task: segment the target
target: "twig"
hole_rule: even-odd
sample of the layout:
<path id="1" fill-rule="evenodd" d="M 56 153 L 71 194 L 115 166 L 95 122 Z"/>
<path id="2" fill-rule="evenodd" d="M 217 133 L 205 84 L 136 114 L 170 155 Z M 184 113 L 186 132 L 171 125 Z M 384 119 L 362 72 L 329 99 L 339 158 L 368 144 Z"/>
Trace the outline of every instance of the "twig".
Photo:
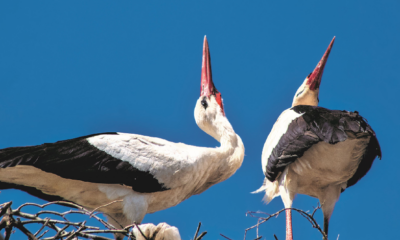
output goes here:
<path id="1" fill-rule="evenodd" d="M 0 217 L 4 215 L 8 209 L 12 204 L 12 201 L 2 204 L 3 205 L 1 210 L 0 211 Z"/>
<path id="2" fill-rule="evenodd" d="M 49 218 L 45 218 L 45 221 L 41 228 L 34 234 L 34 236 L 38 236 L 36 235 L 38 234 L 46 227 L 49 222 L 50 219 Z"/>
<path id="3" fill-rule="evenodd" d="M 256 234 L 257 238 L 256 239 L 258 238 L 258 231 L 259 225 L 260 225 L 266 222 L 271 218 L 277 216 L 284 211 L 289 209 L 297 212 L 311 223 L 312 227 L 315 228 L 322 234 L 323 238 L 327 240 L 327 237 L 325 233 L 318 224 L 314 217 L 315 212 L 322 207 L 318 204 L 316 208 L 315 206 L 311 214 L 307 212 L 300 209 L 292 208 L 288 208 L 282 209 L 277 212 L 273 214 L 270 214 L 262 212 L 258 212 L 248 211 L 245 216 L 249 215 L 250 217 L 254 217 L 258 218 L 257 224 L 246 229 L 245 228 L 244 240 L 246 240 L 247 231 L 256 228 Z M 268 216 L 266 217 L 260 217 L 255 214 L 264 214 Z M 276 235 L 274 235 L 275 239 L 277 239 Z"/>
<path id="4" fill-rule="evenodd" d="M 200 240 L 208 233 L 206 231 L 200 234 L 200 236 L 195 240 Z"/>
<path id="5" fill-rule="evenodd" d="M 29 239 L 33 240 L 37 240 L 37 239 L 34 234 L 33 234 L 27 229 L 22 225 L 20 219 L 18 218 L 15 222 L 14 224 L 16 228 L 17 228 L 22 232 L 29 237 Z"/>
<path id="6" fill-rule="evenodd" d="M 98 207 L 91 211 L 89 216 L 91 216 L 94 212 L 103 207 L 105 207 L 117 202 L 121 202 L 124 200 L 120 199 L 122 200 L 116 200 L 111 202 Z"/>
<path id="7" fill-rule="evenodd" d="M 199 222 L 197 229 L 194 236 L 193 240 L 196 240 L 197 238 L 197 236 L 201 226 L 201 222 Z"/>
<path id="8" fill-rule="evenodd" d="M 9 240 L 10 237 L 12 232 L 12 226 L 15 221 L 12 217 L 11 212 L 11 201 L 10 204 L 6 204 L 4 208 L 6 208 L 4 215 L 0 223 L 1 228 L 0 229 L 4 226 L 5 230 L 5 240 Z"/>
<path id="9" fill-rule="evenodd" d="M 119 229 L 108 223 L 95 214 L 96 211 L 101 208 L 123 200 L 116 200 L 96 208 L 92 211 L 90 211 L 81 206 L 74 203 L 62 201 L 51 202 L 43 204 L 29 203 L 24 203 L 14 210 L 11 208 L 12 202 L 0 204 L 0 216 L 3 216 L 0 222 L 0 229 L 5 228 L 5 240 L 9 240 L 12 233 L 13 233 L 13 229 L 17 229 L 27 236 L 31 240 L 53 240 L 58 239 L 71 240 L 77 238 L 82 238 L 100 240 L 113 240 L 110 238 L 101 236 L 98 234 L 122 234 L 126 236 L 130 239 L 134 239 L 133 234 L 132 227 L 136 227 L 142 236 L 147 240 L 152 240 L 157 233 L 153 233 L 153 237 L 151 238 L 145 235 L 138 224 L 136 223 L 123 227 Z M 72 222 L 67 218 L 71 214 L 81 214 L 97 220 L 103 224 L 104 228 L 102 229 L 98 227 L 86 225 L 86 221 L 80 222 Z M 63 212 L 59 212 L 45 209 L 44 208 L 54 204 L 60 204 L 75 208 L 78 210 L 71 210 Z M 33 206 L 43 209 L 33 214 L 24 212 L 21 211 L 28 206 Z M 204 232 L 199 235 L 201 224 L 200 222 L 196 231 L 194 240 L 201 240 L 208 232 Z M 34 234 L 26 228 L 30 224 L 41 224 L 40 228 Z M 56 233 L 50 237 L 43 237 L 48 233 L 51 228 Z M 64 220 L 53 219 L 51 216 L 61 217 Z M 44 218 L 39 217 L 44 214 L 51 215 Z M 71 230 L 66 230 L 70 227 L 76 228 Z M 14 219 L 15 216 L 17 220 Z"/>
<path id="10" fill-rule="evenodd" d="M 76 232 L 73 232 L 70 236 L 65 239 L 66 240 L 70 240 L 75 236 L 81 232 L 83 230 L 87 228 L 85 227 L 86 221 L 84 221 Z"/>
<path id="11" fill-rule="evenodd" d="M 149 240 L 144 234 L 139 227 L 135 221 L 134 223 L 135 227 L 138 229 L 141 234 L 145 239 L 145 240 Z"/>
<path id="12" fill-rule="evenodd" d="M 260 219 L 258 219 L 257 222 L 256 235 L 257 239 L 259 235 L 259 229 Z"/>
<path id="13" fill-rule="evenodd" d="M 315 206 L 314 209 L 311 215 L 313 218 L 315 213 L 315 212 L 322 207 L 319 205 L 319 201 L 316 208 Z"/>
<path id="14" fill-rule="evenodd" d="M 233 240 L 228 237 L 222 234 L 220 234 L 221 236 L 229 240 Z"/>
<path id="15" fill-rule="evenodd" d="M 57 239 L 64 231 L 66 229 L 70 226 L 68 224 L 66 225 L 61 229 L 57 232 L 55 236 L 50 239 L 54 240 Z"/>
<path id="16" fill-rule="evenodd" d="M 201 233 L 198 237 L 198 234 L 201 226 L 201 222 L 199 222 L 198 226 L 195 233 L 193 240 L 201 240 L 207 233 L 206 231 Z"/>
<path id="17" fill-rule="evenodd" d="M 0 227 L 5 229 L 5 240 L 9 240 L 13 228 L 16 228 L 26 235 L 29 239 L 36 240 L 41 239 L 49 230 L 45 230 L 41 235 L 40 233 L 47 227 L 56 231 L 56 234 L 52 237 L 44 238 L 43 240 L 63 239 L 66 238 L 70 240 L 76 236 L 93 239 L 110 240 L 110 238 L 94 235 L 94 233 L 119 233 L 128 236 L 130 232 L 129 230 L 133 225 L 127 226 L 122 229 L 118 229 L 103 220 L 94 214 L 94 211 L 90 211 L 74 203 L 62 201 L 58 201 L 54 202 L 50 202 L 45 204 L 27 203 L 21 205 L 16 210 L 12 210 L 11 207 L 12 202 L 5 203 L 0 205 L 0 213 L 5 216 L 0 220 Z M 107 229 L 102 231 L 99 227 L 85 226 L 86 222 L 72 222 L 67 219 L 66 215 L 74 213 L 77 214 L 90 215 L 103 224 Z M 40 208 L 44 208 L 54 204 L 60 204 L 76 208 L 79 210 L 70 210 L 62 213 L 48 210 L 43 210 L 33 214 L 22 212 L 22 209 L 27 206 L 35 206 Z M 41 228 L 33 235 L 24 225 L 30 224 L 32 223 L 37 223 L 42 224 Z M 47 217 L 44 219 L 38 217 L 43 214 L 49 214 L 61 217 L 66 221 L 52 219 Z M 67 231 L 65 230 L 71 226 L 76 227 L 78 230 Z M 13 217 L 14 216 L 20 217 L 28 220 L 21 221 L 18 217 L 15 221 Z M 60 224 L 65 225 L 61 228 L 56 226 L 56 224 Z M 88 228 L 90 230 L 83 231 Z M 40 236 L 36 235 L 40 234 Z"/>
<path id="18" fill-rule="evenodd" d="M 63 205 L 70 206 L 80 209 L 80 210 L 90 212 L 81 206 L 77 204 L 71 202 L 63 201 L 52 201 L 54 202 L 49 202 L 45 204 L 42 205 L 34 203 L 27 203 L 23 204 L 14 211 L 18 211 L 16 212 L 20 211 L 23 207 L 30 206 L 36 206 L 42 208 L 46 207 L 50 205 L 55 205 L 55 204 L 59 205 Z"/>
<path id="19" fill-rule="evenodd" d="M 247 212 L 246 215 L 250 215 L 252 217 L 256 217 L 256 216 L 252 214 L 265 214 L 269 216 L 265 218 L 258 217 L 258 221 L 256 225 L 253 226 L 246 229 L 245 228 L 244 240 L 246 240 L 247 231 L 251 230 L 252 229 L 257 227 L 258 230 L 259 225 L 263 224 L 271 218 L 277 216 L 282 212 L 286 210 L 284 209 L 283 209 L 273 214 L 270 214 L 262 212 Z"/>
<path id="20" fill-rule="evenodd" d="M 47 222 L 55 224 L 64 224 L 72 226 L 79 226 L 82 224 L 79 222 L 72 222 L 66 221 L 54 220 L 50 220 Z M 33 223 L 42 223 L 46 222 L 42 219 L 38 220 L 30 220 L 21 222 L 23 225 Z M 88 226 L 88 228 L 93 229 L 99 229 L 98 227 L 94 227 Z"/>
<path id="21" fill-rule="evenodd" d="M 93 235 L 81 233 L 77 233 L 78 236 L 83 237 L 88 239 L 97 240 L 115 240 L 110 238 L 109 238 L 96 235 Z M 59 237 L 62 238 L 69 236 L 68 235 L 70 234 L 68 233 L 69 234 L 64 234 Z M 54 238 L 52 237 L 48 238 L 41 239 L 44 240 L 51 240 Z"/>
<path id="22" fill-rule="evenodd" d="M 38 239 L 42 238 L 48 231 L 49 233 L 49 230 L 45 230 L 39 237 L 38 235 Z"/>
<path id="23" fill-rule="evenodd" d="M 122 229 L 127 230 L 132 227 L 136 226 L 136 224 L 133 224 L 126 226 Z"/>
<path id="24" fill-rule="evenodd" d="M 52 214 L 63 217 L 66 220 L 65 215 L 70 214 L 80 214 L 89 215 L 91 212 L 80 206 L 73 203 L 59 201 L 57 202 L 52 202 L 41 205 L 33 203 L 28 203 L 21 205 L 18 209 L 13 211 L 13 214 L 21 217 L 30 219 L 35 220 L 43 220 L 39 218 L 36 218 L 42 214 Z M 29 214 L 20 212 L 22 208 L 26 206 L 34 206 L 42 208 L 57 203 L 61 203 L 65 205 L 69 205 L 80 209 L 82 209 L 78 211 L 76 210 L 71 210 L 61 213 L 50 211 L 44 210 L 39 212 L 35 214 Z M 110 224 L 106 222 L 97 216 L 93 214 L 90 216 L 93 217 L 98 221 L 100 222 L 107 228 L 117 229 L 117 228 Z M 60 229 L 56 229 L 54 227 L 52 228 L 57 231 Z M 74 224 L 73 225 L 77 226 L 76 224 L 80 224 L 78 223 Z M 60 222 L 55 222 L 58 223 L 62 223 Z"/>

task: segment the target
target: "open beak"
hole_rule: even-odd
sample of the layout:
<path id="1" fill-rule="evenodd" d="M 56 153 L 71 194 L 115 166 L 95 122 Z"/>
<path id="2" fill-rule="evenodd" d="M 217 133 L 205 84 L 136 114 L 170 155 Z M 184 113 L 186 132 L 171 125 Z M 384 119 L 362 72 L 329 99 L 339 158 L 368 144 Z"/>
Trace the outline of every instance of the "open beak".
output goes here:
<path id="1" fill-rule="evenodd" d="M 212 80 L 212 76 L 211 63 L 209 48 L 206 36 L 204 37 L 203 52 L 202 64 L 201 81 L 201 89 L 200 96 L 205 96 L 209 97 L 218 93 L 217 89 L 216 89 Z"/>
<path id="2" fill-rule="evenodd" d="M 307 83 L 305 83 L 309 86 L 310 90 L 315 90 L 319 88 L 321 81 L 324 69 L 326 63 L 335 39 L 335 37 L 334 37 L 328 47 L 322 58 L 319 62 L 314 70 L 308 77 Z"/>

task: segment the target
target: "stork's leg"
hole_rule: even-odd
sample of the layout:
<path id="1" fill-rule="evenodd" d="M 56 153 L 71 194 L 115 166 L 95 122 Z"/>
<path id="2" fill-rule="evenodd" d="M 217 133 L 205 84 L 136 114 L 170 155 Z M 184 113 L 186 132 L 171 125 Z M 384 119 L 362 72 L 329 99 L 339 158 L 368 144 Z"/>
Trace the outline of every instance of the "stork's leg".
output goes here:
<path id="1" fill-rule="evenodd" d="M 280 194 L 282 199 L 285 206 L 285 208 L 291 208 L 292 206 L 292 204 L 295 194 L 287 189 L 283 186 L 280 186 Z M 286 214 L 286 240 L 293 240 L 292 220 L 291 209 L 287 209 L 285 210 Z"/>
<path id="2" fill-rule="evenodd" d="M 323 229 L 325 234 L 326 234 L 327 237 L 328 235 L 328 231 L 329 223 L 329 219 L 324 217 L 324 227 L 323 225 L 324 229 Z M 324 239 L 324 240 L 328 240 L 326 239 L 328 238 Z"/>
<path id="3" fill-rule="evenodd" d="M 323 194 L 322 196 L 319 196 L 319 198 L 321 205 L 323 213 L 324 219 L 324 232 L 326 236 L 327 237 L 328 235 L 329 222 L 336 203 L 339 198 L 341 190 L 341 186 L 336 185 L 332 185 L 324 189 Z M 327 240 L 327 238 L 322 239 Z"/>
<path id="4" fill-rule="evenodd" d="M 292 221 L 291 210 L 289 209 L 284 210 L 286 211 L 286 240 L 293 240 L 293 234 L 292 225 Z"/>

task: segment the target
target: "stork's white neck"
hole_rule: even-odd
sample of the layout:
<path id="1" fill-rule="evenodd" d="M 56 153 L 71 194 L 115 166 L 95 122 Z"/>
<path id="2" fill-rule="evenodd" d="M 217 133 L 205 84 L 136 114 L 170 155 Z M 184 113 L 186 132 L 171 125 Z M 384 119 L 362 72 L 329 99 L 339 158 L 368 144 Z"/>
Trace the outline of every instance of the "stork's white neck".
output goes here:
<path id="1" fill-rule="evenodd" d="M 204 107 L 200 102 L 205 99 L 201 97 L 197 102 L 195 110 L 195 116 L 196 122 L 201 129 L 221 143 L 220 147 L 205 151 L 209 154 L 208 161 L 210 161 L 210 169 L 209 178 L 206 182 L 213 184 L 220 182 L 228 178 L 241 166 L 244 156 L 244 147 L 241 138 L 236 134 L 231 125 L 213 96 L 206 98 L 207 103 L 207 107 Z M 206 184 L 204 190 L 208 188 Z"/>
<path id="2" fill-rule="evenodd" d="M 316 90 L 311 90 L 307 84 L 308 76 L 304 81 L 303 83 L 298 89 L 293 99 L 292 106 L 293 107 L 299 105 L 303 105 L 318 106 L 319 101 L 318 97 L 319 93 L 319 88 L 315 89 Z"/>
<path id="3" fill-rule="evenodd" d="M 232 126 L 226 117 L 221 108 L 216 101 L 213 95 L 209 97 L 200 97 L 197 102 L 194 113 L 196 122 L 199 127 L 205 132 L 214 138 L 221 143 L 221 147 L 217 149 L 222 153 L 225 152 L 230 155 L 239 145 L 243 145 L 239 136 L 235 132 L 232 127 Z M 204 100 L 206 102 L 204 105 Z M 203 104 L 201 103 L 203 100 Z M 244 152 L 244 146 L 243 149 Z"/>
<path id="4" fill-rule="evenodd" d="M 222 116 L 219 120 L 217 126 L 216 124 L 217 132 L 219 139 L 216 140 L 221 143 L 220 150 L 229 154 L 231 154 L 241 143 L 242 145 L 241 140 L 239 136 L 235 133 L 230 123 L 225 116 Z"/>
<path id="5" fill-rule="evenodd" d="M 213 154 L 215 154 L 213 158 L 213 168 L 209 168 L 214 171 L 213 172 L 207 182 L 214 184 L 225 180 L 234 174 L 241 165 L 244 157 L 244 147 L 243 143 L 241 139 L 234 131 L 230 123 L 226 117 L 222 115 L 216 118 L 214 122 L 215 132 L 215 139 L 221 143 L 220 147 L 214 149 Z"/>

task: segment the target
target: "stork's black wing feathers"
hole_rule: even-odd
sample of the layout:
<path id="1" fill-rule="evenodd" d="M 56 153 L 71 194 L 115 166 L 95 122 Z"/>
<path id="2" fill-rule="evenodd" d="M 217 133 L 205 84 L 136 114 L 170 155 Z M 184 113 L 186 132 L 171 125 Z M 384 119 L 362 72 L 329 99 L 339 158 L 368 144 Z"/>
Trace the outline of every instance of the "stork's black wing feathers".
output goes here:
<path id="1" fill-rule="evenodd" d="M 267 179 L 272 182 L 276 180 L 277 176 L 290 164 L 298 158 L 303 156 L 304 152 L 313 145 L 321 141 L 331 144 L 341 142 L 346 140 L 348 136 L 346 132 L 349 131 L 355 133 L 367 132 L 372 136 L 367 150 L 360 164 L 358 169 L 354 175 L 348 182 L 348 186 L 353 185 L 367 173 L 371 166 L 373 161 L 377 156 L 381 157 L 381 152 L 378 141 L 374 132 L 365 119 L 356 112 L 352 112 L 335 110 L 331 110 L 320 107 L 312 106 L 300 105 L 289 109 L 303 115 L 293 120 L 290 124 L 286 132 L 282 136 L 268 158 L 265 174 Z"/>
<path id="2" fill-rule="evenodd" d="M 115 158 L 103 151 L 91 145 L 86 139 L 97 135 L 112 134 L 118 133 L 102 133 L 51 143 L 46 143 L 38 146 L 20 147 L 13 147 L 0 150 L 0 168 L 12 167 L 19 165 L 28 165 L 33 166 L 47 172 L 53 173 L 65 178 L 84 181 L 97 183 L 118 184 L 122 184 L 133 187 L 131 188 L 138 192 L 154 192 L 166 190 L 168 189 L 156 179 L 149 172 L 141 171 L 133 166 L 128 162 Z"/>
<path id="3" fill-rule="evenodd" d="M 304 151 L 311 147 L 314 144 L 319 141 L 319 138 L 312 132 L 308 129 L 307 123 L 302 118 L 297 118 L 290 124 L 286 133 L 282 136 L 269 157 L 265 173 L 266 178 L 272 182 L 277 178 L 278 174 L 284 170 L 286 166 L 287 166 L 303 155 Z"/>
<path id="4" fill-rule="evenodd" d="M 375 132 L 373 136 L 372 136 L 368 146 L 361 162 L 355 174 L 349 179 L 347 183 L 347 187 L 349 187 L 353 185 L 358 182 L 361 178 L 365 176 L 370 169 L 372 165 L 373 162 L 377 156 L 381 159 L 382 155 L 379 143 L 376 137 Z"/>

